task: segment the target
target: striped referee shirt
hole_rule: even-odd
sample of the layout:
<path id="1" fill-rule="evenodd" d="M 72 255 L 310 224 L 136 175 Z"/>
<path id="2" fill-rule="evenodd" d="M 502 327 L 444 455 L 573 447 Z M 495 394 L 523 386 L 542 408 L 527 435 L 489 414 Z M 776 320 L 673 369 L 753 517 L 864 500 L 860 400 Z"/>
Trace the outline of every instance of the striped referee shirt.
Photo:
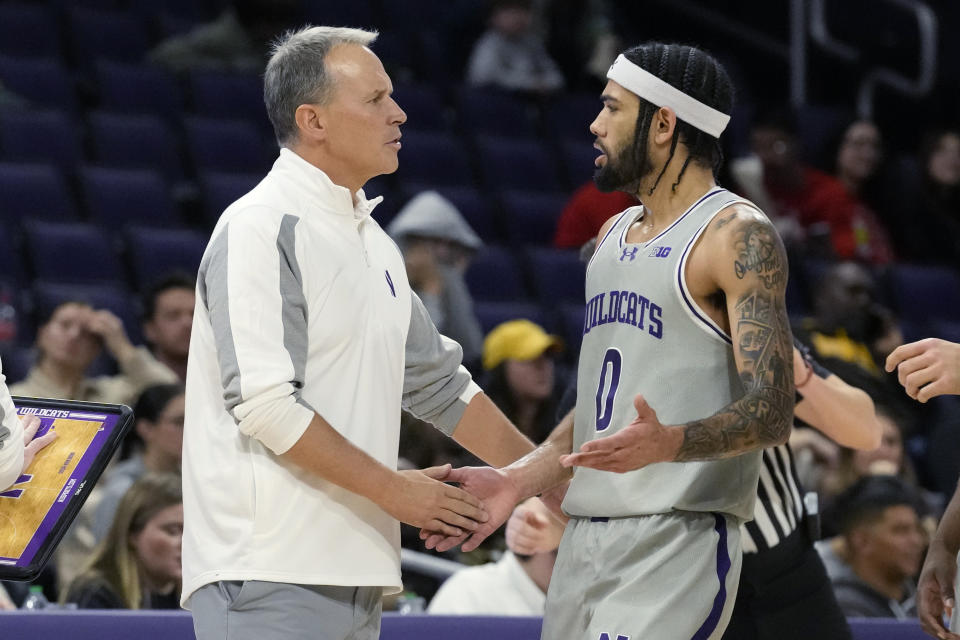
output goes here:
<path id="1" fill-rule="evenodd" d="M 793 452 L 788 443 L 763 450 L 762 460 L 753 520 L 741 526 L 743 553 L 756 553 L 774 548 L 801 525 L 804 515 L 803 490 L 797 474 Z M 814 374 L 826 379 L 831 373 L 808 357 Z M 803 396 L 797 391 L 797 404 Z"/>

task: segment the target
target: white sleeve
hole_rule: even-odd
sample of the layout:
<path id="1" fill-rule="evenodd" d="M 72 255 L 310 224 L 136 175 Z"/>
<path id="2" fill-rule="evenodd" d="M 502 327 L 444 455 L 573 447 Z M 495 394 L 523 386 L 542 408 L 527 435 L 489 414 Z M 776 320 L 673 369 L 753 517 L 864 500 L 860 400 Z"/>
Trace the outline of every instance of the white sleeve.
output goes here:
<path id="1" fill-rule="evenodd" d="M 0 372 L 0 492 L 12 486 L 23 470 L 24 452 L 24 439 L 23 428 L 6 385 L 4 376 Z"/>
<path id="2" fill-rule="evenodd" d="M 241 432 L 260 441 L 277 454 L 285 453 L 302 435 L 316 412 L 301 398 L 308 347 L 307 309 L 295 247 L 298 218 L 261 207 L 252 207 L 235 215 L 211 242 L 200 268 L 198 287 L 211 323 L 216 344 L 225 406 L 233 416 Z"/>

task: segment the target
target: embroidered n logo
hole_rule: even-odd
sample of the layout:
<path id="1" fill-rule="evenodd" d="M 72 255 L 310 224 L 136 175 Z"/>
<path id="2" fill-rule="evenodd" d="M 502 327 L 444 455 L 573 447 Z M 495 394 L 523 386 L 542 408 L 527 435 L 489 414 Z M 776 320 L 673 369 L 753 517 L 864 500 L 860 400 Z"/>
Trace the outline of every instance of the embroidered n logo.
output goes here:
<path id="1" fill-rule="evenodd" d="M 393 296 L 396 297 L 396 293 L 394 284 L 388 270 L 385 270 L 385 275 L 387 283 Z"/>

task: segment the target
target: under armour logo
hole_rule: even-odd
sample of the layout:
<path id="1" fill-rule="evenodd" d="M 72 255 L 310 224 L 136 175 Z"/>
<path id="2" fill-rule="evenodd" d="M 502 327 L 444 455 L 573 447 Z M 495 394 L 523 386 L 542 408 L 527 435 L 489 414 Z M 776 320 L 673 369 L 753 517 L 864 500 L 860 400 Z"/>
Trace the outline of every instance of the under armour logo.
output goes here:
<path id="1" fill-rule="evenodd" d="M 606 633 L 600 633 L 598 640 L 611 640 L 611 636 Z M 628 636 L 617 634 L 616 636 L 616 640 L 630 640 L 630 637 Z"/>
<path id="2" fill-rule="evenodd" d="M 634 260 L 639 250 L 639 247 L 633 247 L 631 248 L 624 248 L 622 254 L 619 259 L 621 261 L 625 261 L 628 257 L 630 261 Z"/>
<path id="3" fill-rule="evenodd" d="M 396 293 L 395 289 L 394 284 L 388 270 L 385 270 L 385 275 L 387 283 L 393 296 L 396 297 Z"/>

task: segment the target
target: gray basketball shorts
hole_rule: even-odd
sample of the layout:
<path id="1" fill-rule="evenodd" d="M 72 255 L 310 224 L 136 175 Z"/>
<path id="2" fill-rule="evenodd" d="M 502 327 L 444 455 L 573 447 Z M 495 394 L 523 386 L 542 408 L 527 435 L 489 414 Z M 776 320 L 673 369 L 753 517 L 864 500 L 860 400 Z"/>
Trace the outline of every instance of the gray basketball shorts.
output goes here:
<path id="1" fill-rule="evenodd" d="M 541 640 L 704 640 L 721 638 L 731 616 L 736 597 L 742 560 L 738 520 L 722 514 L 689 512 L 604 519 L 573 518 L 565 529 L 548 592 Z"/>
<path id="2" fill-rule="evenodd" d="M 382 588 L 291 584 L 260 581 L 223 581 L 205 585 L 191 595 L 188 603 L 192 611 L 197 640 L 265 640 L 275 638 L 287 640 L 377 640 L 380 628 Z"/>

